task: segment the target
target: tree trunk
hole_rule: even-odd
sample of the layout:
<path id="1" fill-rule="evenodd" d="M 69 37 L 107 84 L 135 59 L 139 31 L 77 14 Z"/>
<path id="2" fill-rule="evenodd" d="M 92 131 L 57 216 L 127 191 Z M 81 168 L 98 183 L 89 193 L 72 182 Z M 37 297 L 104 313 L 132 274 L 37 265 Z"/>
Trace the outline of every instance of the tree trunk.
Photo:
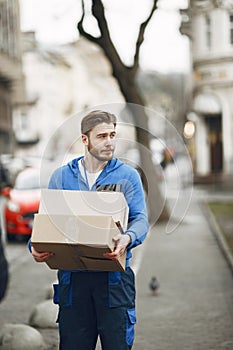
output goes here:
<path id="1" fill-rule="evenodd" d="M 133 118 L 136 131 L 136 139 L 140 146 L 139 147 L 141 168 L 142 170 L 141 175 L 144 186 L 147 193 L 147 204 L 149 215 L 149 220 L 152 225 L 158 220 L 161 221 L 167 221 L 169 218 L 169 213 L 163 197 L 160 190 L 158 180 L 158 175 L 152 160 L 149 141 L 150 135 L 148 124 L 148 117 L 144 108 L 144 102 L 142 98 L 138 93 L 135 83 L 129 81 L 129 79 L 125 85 L 125 72 L 120 73 L 115 71 L 114 75 L 119 85 L 126 102 L 128 102 L 128 108 L 129 108 Z"/>

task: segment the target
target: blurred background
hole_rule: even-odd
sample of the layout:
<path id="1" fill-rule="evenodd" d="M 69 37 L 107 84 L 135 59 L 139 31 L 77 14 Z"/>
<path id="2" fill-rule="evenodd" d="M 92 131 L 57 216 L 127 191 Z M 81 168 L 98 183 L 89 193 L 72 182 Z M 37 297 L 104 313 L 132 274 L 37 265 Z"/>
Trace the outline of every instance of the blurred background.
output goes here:
<path id="1" fill-rule="evenodd" d="M 232 99 L 233 65 L 232 61 L 233 45 L 233 6 L 231 1 L 176 1 L 166 0 L 139 2 L 135 7 L 131 0 L 124 2 L 104 0 L 96 3 L 103 10 L 111 40 L 111 45 L 115 52 L 115 58 L 108 51 L 109 43 L 104 42 L 101 46 L 96 39 L 103 34 L 103 18 L 97 19 L 89 1 L 70 0 L 66 2 L 59 0 L 44 1 L 30 0 L 0 0 L 0 147 L 1 187 L 14 187 L 17 174 L 28 167 L 40 168 L 42 157 L 44 162 L 45 175 L 40 186 L 45 186 L 51 172 L 57 166 L 82 152 L 78 122 L 71 124 L 72 117 L 97 106 L 118 105 L 117 113 L 121 122 L 119 128 L 119 147 L 116 155 L 131 162 L 133 166 L 143 169 L 150 181 L 172 179 L 182 187 L 188 184 L 220 184 L 231 179 L 233 171 L 233 104 Z M 144 107 L 140 113 L 141 122 L 137 117 L 129 118 L 126 112 L 126 103 L 135 103 Z M 139 127 L 148 131 L 146 138 L 138 132 Z M 141 143 L 149 152 L 148 156 L 142 154 Z M 147 170 L 151 162 L 156 170 L 156 178 L 152 169 Z M 153 161 L 145 162 L 146 157 Z M 133 15 L 128 17 L 129 10 Z M 5 197 L 10 195 L 6 190 Z M 130 86 L 134 88 L 132 94 Z"/>
<path id="2" fill-rule="evenodd" d="M 126 2 L 110 1 L 97 2 L 103 9 L 111 39 L 123 73 L 123 79 L 108 50 L 107 41 L 101 46 L 95 38 L 103 34 L 103 17 L 98 20 L 92 12 L 91 1 L 59 0 L 44 1 L 28 0 L 0 0 L 0 144 L 1 188 L 14 187 L 17 174 L 28 167 L 40 169 L 42 157 L 48 172 L 39 186 L 45 186 L 52 169 L 82 152 L 78 125 L 71 128 L 69 122 L 72 116 L 95 106 L 117 104 L 120 121 L 119 138 L 125 141 L 120 143 L 117 155 L 145 172 L 149 163 L 145 162 L 139 145 L 143 144 L 149 152 L 149 157 L 157 171 L 157 180 L 171 179 L 175 172 L 175 168 L 167 165 L 175 164 L 179 169 L 177 176 L 183 179 L 182 187 L 189 184 L 221 184 L 231 179 L 233 171 L 233 103 L 232 99 L 233 79 L 233 6 L 231 1 L 177 1 L 165 0 L 140 2 L 134 7 L 131 0 Z M 137 132 L 138 120 L 129 118 L 124 111 L 125 103 L 138 103 L 147 109 L 142 112 L 140 127 L 148 131 L 147 141 Z M 131 84 L 135 93 L 127 94 Z M 9 198 L 9 189 L 2 194 Z M 131 69 L 133 77 L 126 75 Z M 133 15 L 128 18 L 129 10 Z M 30 215 L 30 221 L 35 211 Z"/>
<path id="3" fill-rule="evenodd" d="M 151 225 L 160 219 L 159 232 L 171 233 L 179 226 L 178 232 L 162 245 L 168 236 L 159 237 L 144 261 L 144 265 L 149 264 L 139 291 L 142 303 L 147 299 L 149 311 L 153 309 L 145 291 L 155 265 L 160 279 L 165 286 L 161 295 L 161 316 L 171 300 L 173 304 L 166 320 L 164 330 L 174 318 L 175 331 L 180 324 L 181 343 L 177 342 L 177 349 L 185 348 L 184 334 L 193 334 L 195 324 L 197 332 L 193 349 L 199 349 L 197 339 L 209 349 L 232 349 L 232 280 L 219 260 L 211 234 L 216 228 L 210 230 L 203 217 L 215 217 L 220 228 L 222 246 L 232 271 L 233 267 L 233 205 L 232 201 L 233 175 L 233 0 L 66 0 L 0 0 L 0 203 L 2 240 L 7 257 L 11 282 L 6 300 L 1 305 L 0 327 L 6 321 L 26 323 L 28 302 L 24 293 L 31 294 L 31 302 L 40 301 L 43 293 L 36 285 L 54 281 L 54 274 L 32 264 L 24 245 L 18 243 L 27 241 L 32 231 L 34 214 L 38 212 L 41 187 L 47 187 L 50 174 L 58 166 L 83 153 L 79 125 L 82 116 L 92 109 L 107 109 L 117 114 L 119 120 L 116 156 L 129 163 L 140 172 L 146 193 Z M 7 267 L 4 250 L 0 247 L 0 281 L 0 287 L 7 286 L 7 273 L 2 274 L 1 266 Z M 151 332 L 147 348 L 139 342 L 138 348 L 155 349 L 151 337 L 154 333 L 153 315 L 149 313 L 148 322 Z M 186 317 L 190 317 L 190 329 L 185 333 Z M 166 333 L 161 342 L 161 349 L 170 349 L 162 342 L 168 338 Z M 199 202 L 207 202 L 208 216 Z M 219 334 L 220 343 L 208 335 Z M 135 260 L 139 266 L 142 260 L 141 252 Z M 207 311 L 199 301 L 199 291 Z M 220 322 L 229 332 L 225 336 Z M 145 314 L 145 303 L 142 307 L 142 321 Z M 204 331 L 212 321 L 214 327 Z M 170 222 L 172 229 L 162 226 Z M 187 300 L 187 309 L 180 313 Z M 192 344 L 188 337 L 186 349 Z M 1 299 L 6 291 L 0 290 Z M 172 267 L 179 267 L 173 272 Z"/>
<path id="4" fill-rule="evenodd" d="M 7 173 L 7 182 L 11 181 L 17 171 L 24 166 L 22 159 L 27 162 L 36 162 L 36 158 L 42 156 L 48 140 L 59 126 L 73 114 L 90 107 L 111 102 L 123 103 L 124 99 L 117 83 L 112 74 L 109 62 L 99 46 L 79 35 L 76 25 L 81 15 L 81 1 L 71 0 L 65 3 L 61 1 L 1 1 L 0 38 L 0 160 Z M 161 139 L 168 145 L 175 146 L 169 131 L 167 121 L 171 122 L 188 147 L 193 166 L 195 181 L 218 181 L 231 175 L 233 171 L 232 118 L 232 79 L 233 25 L 232 4 L 228 1 L 176 1 L 162 0 L 157 2 L 157 8 L 150 20 L 141 50 L 136 82 L 147 107 L 157 111 L 164 117 L 163 122 L 157 122 L 155 118 L 149 118 L 149 127 L 154 136 Z M 123 62 L 130 66 L 133 57 L 136 37 L 139 25 L 149 13 L 152 2 L 147 1 L 132 8 L 132 2 L 121 3 L 104 1 L 113 41 Z M 47 153 L 48 158 L 53 158 L 61 151 L 69 147 L 69 136 L 62 132 L 54 141 Z M 86 9 L 86 27 L 94 32 L 96 24 L 92 24 L 90 9 Z M 127 19 L 127 8 L 132 10 L 132 19 Z"/>

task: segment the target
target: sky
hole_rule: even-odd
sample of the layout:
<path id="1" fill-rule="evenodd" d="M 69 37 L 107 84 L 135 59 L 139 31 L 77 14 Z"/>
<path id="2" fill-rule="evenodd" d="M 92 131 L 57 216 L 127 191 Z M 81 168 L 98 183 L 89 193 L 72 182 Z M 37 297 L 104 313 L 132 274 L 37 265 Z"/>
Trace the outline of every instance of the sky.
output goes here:
<path id="1" fill-rule="evenodd" d="M 179 33 L 180 17 L 178 10 L 179 7 L 184 8 L 187 6 L 187 0 L 159 0 L 159 9 L 155 12 L 145 33 L 145 39 L 141 49 L 140 64 L 144 69 L 155 70 L 165 73 L 170 72 L 186 72 L 189 68 L 189 48 L 188 39 Z M 21 22 L 22 31 L 35 30 L 37 40 L 50 46 L 74 41 L 79 39 L 79 35 L 77 29 L 77 23 L 80 17 L 81 11 L 81 0 L 20 0 Z M 140 23 L 145 20 L 151 8 L 152 4 L 152 0 L 103 0 L 106 10 L 106 14 L 109 25 L 111 37 L 121 57 L 125 64 L 131 64 L 134 54 L 136 39 Z M 84 23 L 86 29 L 94 35 L 98 35 L 98 28 L 90 12 L 91 0 L 84 0 L 87 5 L 86 9 L 88 14 Z"/>

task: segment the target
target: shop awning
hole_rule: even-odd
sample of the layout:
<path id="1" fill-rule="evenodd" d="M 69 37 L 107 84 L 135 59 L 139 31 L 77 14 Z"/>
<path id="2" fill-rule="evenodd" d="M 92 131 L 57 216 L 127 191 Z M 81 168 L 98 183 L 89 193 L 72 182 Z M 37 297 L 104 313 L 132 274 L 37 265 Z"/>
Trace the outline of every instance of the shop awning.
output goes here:
<path id="1" fill-rule="evenodd" d="M 210 93 L 204 93 L 196 95 L 193 101 L 193 109 L 196 113 L 205 114 L 212 114 L 210 115 L 220 114 L 222 109 L 221 110 L 221 105 L 217 97 Z"/>

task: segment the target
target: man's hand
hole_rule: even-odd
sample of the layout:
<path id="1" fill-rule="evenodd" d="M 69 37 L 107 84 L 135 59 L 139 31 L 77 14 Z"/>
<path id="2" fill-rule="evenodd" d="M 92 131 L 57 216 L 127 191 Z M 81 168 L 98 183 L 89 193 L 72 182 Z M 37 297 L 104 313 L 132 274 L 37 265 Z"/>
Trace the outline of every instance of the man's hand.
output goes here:
<path id="1" fill-rule="evenodd" d="M 32 249 L 32 255 L 35 261 L 38 262 L 45 262 L 51 257 L 55 254 L 54 253 L 48 252 L 38 252 L 33 246 Z"/>
<path id="2" fill-rule="evenodd" d="M 123 255 L 127 247 L 131 240 L 130 236 L 127 234 L 122 234 L 120 233 L 113 237 L 113 241 L 115 242 L 115 248 L 113 252 L 109 253 L 105 253 L 104 256 L 104 257 L 114 260 L 120 259 L 118 258 Z"/>

